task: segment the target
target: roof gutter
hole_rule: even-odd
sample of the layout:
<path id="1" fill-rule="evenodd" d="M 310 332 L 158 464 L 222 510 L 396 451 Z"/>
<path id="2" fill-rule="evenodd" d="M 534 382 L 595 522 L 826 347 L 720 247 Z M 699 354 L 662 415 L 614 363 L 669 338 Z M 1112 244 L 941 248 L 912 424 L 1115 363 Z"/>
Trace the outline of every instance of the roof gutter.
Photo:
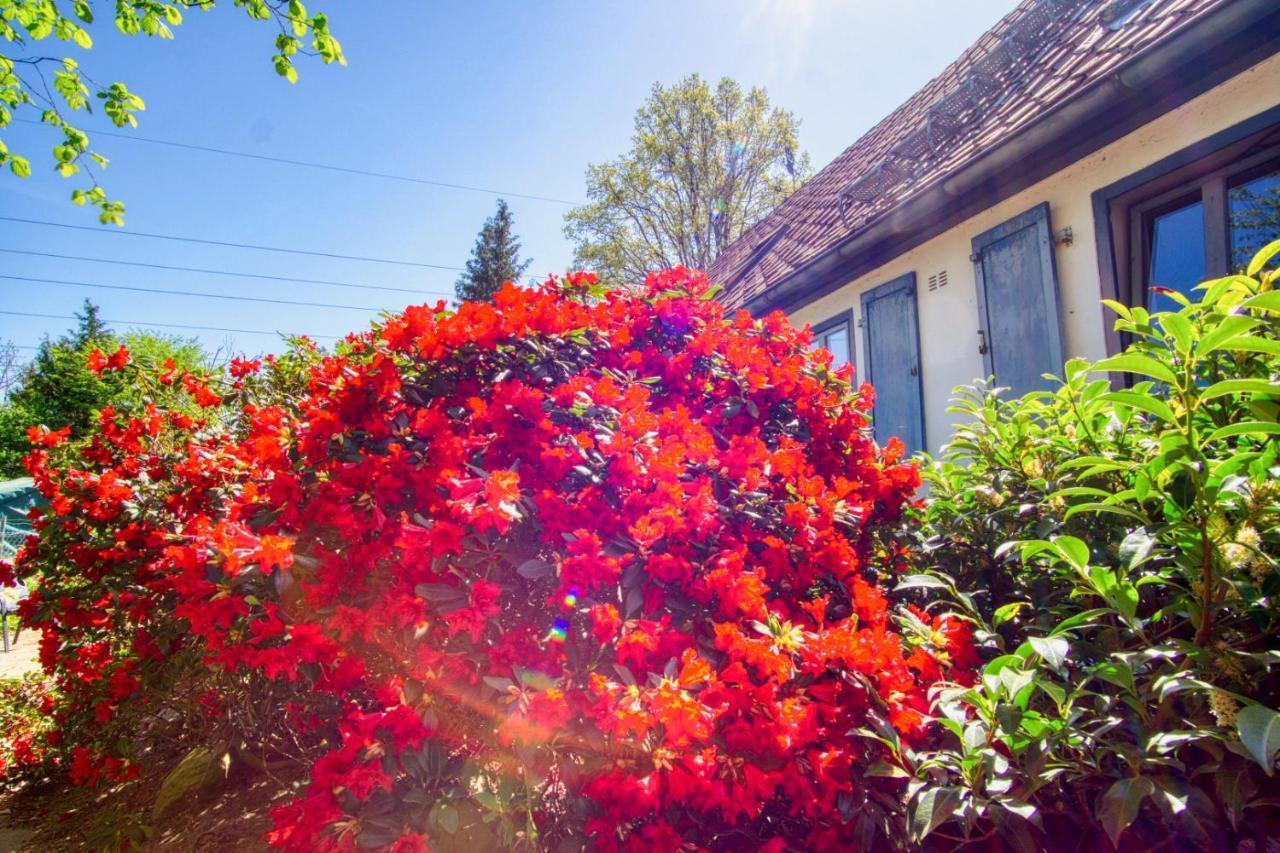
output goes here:
<path id="1" fill-rule="evenodd" d="M 804 266 L 793 271 L 743 306 L 756 316 L 775 309 L 791 310 L 824 296 L 998 202 L 1038 182 L 1248 68 L 1280 50 L 1280 6 L 1273 0 L 1228 0 L 1185 26 L 1180 32 L 1144 52 L 944 178 L 925 187 Z"/>

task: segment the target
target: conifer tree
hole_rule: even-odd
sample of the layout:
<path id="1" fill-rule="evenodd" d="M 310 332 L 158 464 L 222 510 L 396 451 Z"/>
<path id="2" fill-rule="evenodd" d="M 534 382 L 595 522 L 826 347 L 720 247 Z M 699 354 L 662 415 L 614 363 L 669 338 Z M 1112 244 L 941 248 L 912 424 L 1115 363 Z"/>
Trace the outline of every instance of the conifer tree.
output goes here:
<path id="1" fill-rule="evenodd" d="M 495 214 L 486 221 L 478 236 L 464 272 L 455 283 L 455 290 L 460 301 L 491 301 L 498 289 L 507 281 L 517 282 L 532 261 L 531 259 L 521 262 L 519 258 L 520 243 L 513 231 L 513 217 L 505 200 L 499 198 Z"/>

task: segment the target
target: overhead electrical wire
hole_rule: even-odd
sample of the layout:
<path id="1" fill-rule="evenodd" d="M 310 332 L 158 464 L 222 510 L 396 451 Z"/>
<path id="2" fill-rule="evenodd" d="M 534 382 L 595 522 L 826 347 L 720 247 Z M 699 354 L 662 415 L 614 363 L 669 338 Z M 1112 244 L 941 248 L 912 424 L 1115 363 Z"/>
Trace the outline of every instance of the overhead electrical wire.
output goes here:
<path id="1" fill-rule="evenodd" d="M 93 134 L 164 146 L 287 165 L 418 184 L 458 190 L 482 193 L 509 198 L 517 198 L 573 206 L 581 203 L 564 199 L 524 193 L 512 192 L 385 172 L 374 171 L 234 150 L 96 129 Z M 32 124 L 42 124 L 32 119 L 16 119 L 22 122 Z"/>
<path id="2" fill-rule="evenodd" d="M 196 297 L 308 307 L 313 307 L 378 312 L 384 309 L 350 305 L 286 300 L 261 297 L 253 297 L 223 294 L 108 284 L 17 276 L 0 274 L 0 279 L 33 283 L 49 284 L 57 286 L 72 286 Z"/>
<path id="3" fill-rule="evenodd" d="M 97 227 L 6 216 L 0 216 L 0 220 L 25 224 L 88 231 L 96 233 L 193 243 L 216 246 L 347 260 L 454 271 L 465 271 L 462 267 L 396 259 L 349 255 L 327 252 L 224 241 L 147 232 L 123 230 L 107 230 Z"/>
<path id="4" fill-rule="evenodd" d="M 232 277 L 249 278 L 360 289 L 398 292 L 429 295 L 452 296 L 450 292 L 438 290 L 396 287 L 275 275 L 270 274 L 237 272 L 223 270 L 141 262 L 44 252 L 0 247 L 0 252 L 13 254 L 148 268 L 174 271 L 199 273 Z"/>
<path id="5" fill-rule="evenodd" d="M 140 327 L 160 327 L 202 331 L 207 331 L 275 336 L 282 335 L 297 336 L 272 330 L 244 329 L 147 321 L 143 321 L 103 318 L 101 322 Z M 0 310 L 0 315 L 50 319 L 73 320 L 80 319 L 75 315 L 66 315 Z M 336 340 L 341 336 L 312 334 L 306 337 Z"/>

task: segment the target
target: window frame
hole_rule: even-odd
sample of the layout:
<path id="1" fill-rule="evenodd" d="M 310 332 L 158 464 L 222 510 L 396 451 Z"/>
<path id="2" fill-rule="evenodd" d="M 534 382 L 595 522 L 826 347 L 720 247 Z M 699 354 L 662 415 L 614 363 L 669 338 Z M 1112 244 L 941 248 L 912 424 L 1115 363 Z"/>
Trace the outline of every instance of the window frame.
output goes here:
<path id="1" fill-rule="evenodd" d="M 813 340 L 826 349 L 825 336 L 841 325 L 845 325 L 847 329 L 848 343 L 847 359 L 857 376 L 857 367 L 854 313 L 852 307 L 810 327 Z"/>
<path id="2" fill-rule="evenodd" d="M 1150 223 L 1157 214 L 1177 205 L 1177 200 L 1203 202 L 1206 278 L 1229 274 L 1231 252 L 1228 219 L 1228 189 L 1271 164 L 1280 165 L 1280 105 L 1203 139 L 1092 194 L 1094 222 L 1103 297 L 1129 305 L 1146 307 L 1150 249 Z M 1114 330 L 1107 308 L 1101 309 L 1107 336 L 1107 351 L 1115 355 L 1125 344 Z"/>

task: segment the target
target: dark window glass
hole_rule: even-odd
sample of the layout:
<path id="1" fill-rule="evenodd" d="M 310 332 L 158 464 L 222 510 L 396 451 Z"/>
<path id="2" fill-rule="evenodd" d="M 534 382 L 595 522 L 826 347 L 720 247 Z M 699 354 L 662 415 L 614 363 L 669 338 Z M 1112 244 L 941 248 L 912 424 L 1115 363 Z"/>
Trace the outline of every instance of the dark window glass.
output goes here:
<path id="1" fill-rule="evenodd" d="M 1233 271 L 1240 271 L 1246 268 L 1253 255 L 1270 242 L 1280 238 L 1280 170 L 1276 170 L 1230 188 L 1228 195 L 1228 211 L 1231 247 L 1231 264 Z"/>
<path id="2" fill-rule="evenodd" d="M 1152 218 L 1150 275 L 1149 284 L 1177 291 L 1195 301 L 1199 295 L 1192 289 L 1205 278 L 1205 244 L 1203 202 L 1197 201 Z M 1180 306 L 1163 294 L 1148 291 L 1148 310 L 1155 311 L 1179 310 Z"/>

